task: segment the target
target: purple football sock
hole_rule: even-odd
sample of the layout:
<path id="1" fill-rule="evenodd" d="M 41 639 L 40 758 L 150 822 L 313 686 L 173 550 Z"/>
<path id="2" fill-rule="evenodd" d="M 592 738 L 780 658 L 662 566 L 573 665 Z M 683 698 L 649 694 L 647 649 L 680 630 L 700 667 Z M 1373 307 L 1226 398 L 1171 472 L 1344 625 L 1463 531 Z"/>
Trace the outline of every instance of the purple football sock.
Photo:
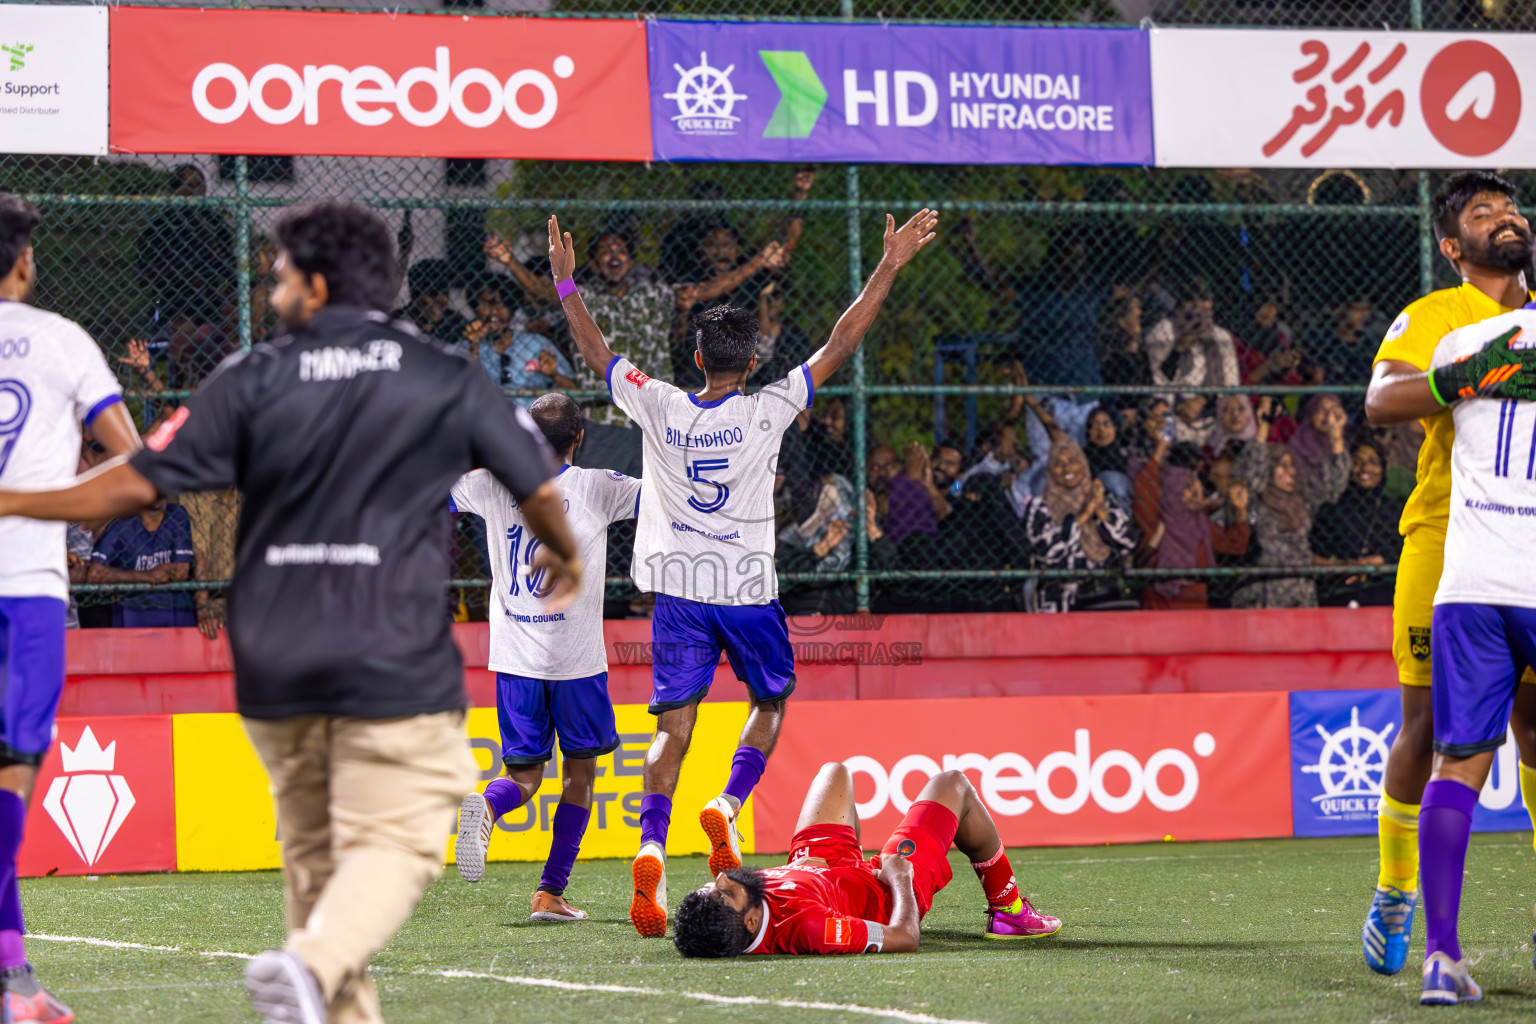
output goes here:
<path id="1" fill-rule="evenodd" d="M 658 794 L 646 794 L 642 797 L 640 817 L 642 844 L 655 841 L 665 850 L 670 823 L 672 804 L 671 798 Z"/>
<path id="2" fill-rule="evenodd" d="M 27 962 L 23 940 L 24 924 L 18 886 L 16 861 L 23 834 L 27 807 L 19 795 L 9 790 L 0 790 L 0 970 L 21 966 Z"/>
<path id="3" fill-rule="evenodd" d="M 539 889 L 561 896 L 566 887 L 588 823 L 590 810 L 575 804 L 560 802 L 557 807 L 553 821 L 553 834 L 550 852 L 541 879 Z"/>
<path id="4" fill-rule="evenodd" d="M 724 793 L 737 801 L 738 805 L 744 804 L 764 772 L 767 762 L 767 755 L 757 748 L 746 745 L 742 745 L 737 748 L 733 757 L 732 768 Z"/>
<path id="5" fill-rule="evenodd" d="M 508 777 L 498 777 L 489 784 L 483 794 L 490 806 L 493 821 L 499 820 L 502 816 L 518 807 L 524 802 L 522 792 L 519 786 Z"/>
<path id="6" fill-rule="evenodd" d="M 1419 826 L 1420 884 L 1426 927 L 1426 957 L 1440 951 L 1454 960 L 1462 960 L 1457 928 L 1466 856 L 1471 828 L 1471 817 L 1478 798 L 1477 791 L 1457 780 L 1439 779 L 1429 782 L 1422 799 Z"/>

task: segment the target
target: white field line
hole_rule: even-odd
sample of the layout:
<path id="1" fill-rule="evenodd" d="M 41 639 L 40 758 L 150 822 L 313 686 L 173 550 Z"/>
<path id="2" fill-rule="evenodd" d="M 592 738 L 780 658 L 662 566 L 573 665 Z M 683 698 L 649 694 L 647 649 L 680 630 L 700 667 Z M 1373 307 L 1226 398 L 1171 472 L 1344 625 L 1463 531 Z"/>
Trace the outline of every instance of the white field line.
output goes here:
<path id="1" fill-rule="evenodd" d="M 791 1009 L 837 1012 L 903 1021 L 907 1024 L 984 1024 L 980 1022 L 946 1018 L 903 1010 L 849 1004 L 743 996 L 734 997 L 698 992 L 679 992 L 643 987 L 581 983 L 527 976 L 510 976 L 459 970 L 446 969 L 433 971 L 411 971 L 416 975 L 454 979 L 487 980 L 516 986 L 540 988 L 571 992 L 586 992 L 680 998 L 725 1006 L 768 1006 Z M 147 944 L 90 937 L 52 935 L 29 933 L 27 939 L 117 949 L 181 953 L 197 956 L 252 960 L 254 955 L 237 952 L 193 950 L 177 946 Z"/>

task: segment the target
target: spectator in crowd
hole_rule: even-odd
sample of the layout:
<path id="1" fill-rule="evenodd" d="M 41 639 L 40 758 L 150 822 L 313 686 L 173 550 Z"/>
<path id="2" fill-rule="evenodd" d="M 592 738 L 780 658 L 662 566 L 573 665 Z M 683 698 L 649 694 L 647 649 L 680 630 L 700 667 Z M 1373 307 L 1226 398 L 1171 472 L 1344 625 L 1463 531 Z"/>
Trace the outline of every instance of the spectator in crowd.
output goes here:
<path id="1" fill-rule="evenodd" d="M 156 347 L 165 346 L 169 364 L 169 389 L 194 389 L 230 350 L 231 331 L 224 314 L 236 289 L 235 236 L 230 223 L 219 209 L 188 202 L 165 205 L 149 222 L 137 240 L 138 275 L 150 298 L 153 325 L 149 339 Z M 171 196 L 193 201 L 207 195 L 207 184 L 203 172 L 193 163 L 175 167 L 167 181 Z"/>
<path id="2" fill-rule="evenodd" d="M 1405 502 L 1386 493 L 1385 452 L 1373 438 L 1359 437 L 1353 445 L 1350 481 L 1337 501 L 1320 507 L 1311 530 L 1314 553 L 1336 564 L 1379 566 L 1396 563 L 1403 543 L 1397 525 Z M 1393 580 L 1383 576 L 1363 574 L 1331 579 L 1323 586 L 1323 605 L 1391 606 L 1393 597 Z"/>
<path id="3" fill-rule="evenodd" d="M 1108 494 L 1103 484 L 1091 477 L 1087 460 L 1080 446 L 1063 438 L 1050 451 L 1043 494 L 1031 498 L 1024 511 L 1024 539 L 1033 567 L 1045 570 L 1068 570 L 1101 568 L 1116 561 L 1133 547 L 1131 518 L 1122 505 Z M 1086 581 L 1053 579 L 1041 582 L 1036 592 L 1036 611 L 1065 612 L 1079 606 L 1080 591 L 1094 589 Z"/>
<path id="4" fill-rule="evenodd" d="M 996 476 L 998 489 L 1016 519 L 1022 516 L 1023 509 L 1033 491 L 1032 461 L 1027 450 L 1020 445 L 1018 429 L 1015 424 L 1005 420 L 991 425 L 984 430 L 978 442 L 982 457 L 962 473 L 960 479 L 963 488 L 974 478 L 980 476 Z"/>
<path id="5" fill-rule="evenodd" d="M 765 384 L 784 379 L 792 371 L 807 360 L 811 354 L 810 340 L 802 329 L 784 314 L 785 295 L 783 288 L 776 282 L 769 280 L 757 297 L 757 311 L 759 326 L 757 350 L 758 363 L 752 378 L 754 382 Z"/>
<path id="6" fill-rule="evenodd" d="M 461 347 L 466 347 L 471 356 L 478 359 L 489 377 L 504 388 L 576 389 L 571 363 L 546 337 L 514 329 L 513 316 L 517 304 L 516 285 L 511 279 L 499 274 L 487 274 L 471 288 L 477 318 L 463 328 Z M 526 397 L 515 400 L 526 407 L 534 399 Z"/>
<path id="7" fill-rule="evenodd" d="M 1093 478 L 1103 483 L 1106 489 L 1124 504 L 1129 504 L 1132 497 L 1132 483 L 1129 465 L 1129 454 L 1119 438 L 1119 432 L 1114 416 L 1102 406 L 1090 415 L 1087 426 L 1087 442 L 1083 449 Z"/>
<path id="8" fill-rule="evenodd" d="M 831 473 L 853 480 L 854 464 L 852 443 L 845 403 L 839 396 L 815 403 L 819 412 L 808 409 L 805 419 L 805 437 L 806 457 L 813 473 L 819 476 Z"/>
<path id="9" fill-rule="evenodd" d="M 1334 496 L 1344 487 L 1349 471 L 1349 460 L 1344 438 L 1348 420 L 1338 396 L 1325 394 L 1312 396 L 1303 407 L 1296 432 L 1285 445 L 1292 455 L 1300 487 L 1312 497 L 1321 491 L 1332 491 Z M 1333 496 L 1315 501 L 1317 505 L 1333 500 Z"/>
<path id="10" fill-rule="evenodd" d="M 622 230 L 610 227 L 599 232 L 590 247 L 588 261 L 573 275 L 587 307 L 614 353 L 630 359 L 660 379 L 674 379 L 670 340 L 677 296 L 654 269 L 635 260 L 630 239 Z M 618 407 L 601 397 L 587 404 L 583 451 L 577 456 L 579 465 L 616 470 L 635 476 L 641 476 L 641 434 Z M 535 274 L 515 258 L 511 245 L 495 234 L 486 241 L 486 253 L 506 267 L 525 292 L 537 302 L 557 307 L 559 302 L 551 276 Z M 578 390 L 606 393 L 606 381 L 583 363 L 576 368 L 574 379 Z"/>
<path id="11" fill-rule="evenodd" d="M 1406 501 L 1416 486 L 1419 456 L 1425 436 L 1425 429 L 1422 420 L 1412 420 L 1406 423 L 1390 428 L 1386 459 L 1387 491 L 1396 498 Z"/>
<path id="12" fill-rule="evenodd" d="M 1172 414 L 1168 400 L 1161 396 L 1148 396 L 1142 402 L 1136 418 L 1136 428 L 1131 431 L 1127 444 L 1128 463 L 1131 473 L 1139 472 L 1141 467 L 1163 441 L 1170 443 L 1174 440 L 1174 427 L 1172 423 Z"/>
<path id="13" fill-rule="evenodd" d="M 1158 569 L 1207 569 L 1217 567 L 1217 555 L 1240 556 L 1246 554 L 1250 540 L 1249 493 L 1244 483 L 1232 483 L 1226 492 L 1218 492 L 1215 500 L 1208 500 L 1197 470 L 1201 458 L 1200 449 L 1191 443 L 1161 445 L 1136 479 L 1133 513 L 1141 535 L 1142 563 Z M 1209 604 L 1208 584 L 1204 579 L 1162 579 L 1158 580 L 1142 594 L 1142 607 L 1161 610 L 1206 608 Z M 1231 514 L 1218 523 L 1210 516 L 1213 506 L 1219 509 L 1230 504 Z"/>
<path id="14" fill-rule="evenodd" d="M 877 445 L 868 455 L 867 466 L 871 489 L 877 500 L 883 531 L 893 546 L 900 548 L 911 536 L 937 537 L 940 508 L 948 515 L 948 502 L 933 482 L 931 464 L 926 450 L 916 443 L 909 446 L 904 464 L 898 462 L 895 450 L 888 445 Z"/>
<path id="15" fill-rule="evenodd" d="M 1206 414 L 1207 402 L 1206 396 L 1197 394 L 1180 395 L 1174 409 L 1174 416 L 1172 422 L 1175 442 L 1193 444 L 1198 448 L 1204 446 L 1216 427 L 1215 417 Z"/>
<path id="16" fill-rule="evenodd" d="M 241 505 L 240 492 L 230 489 L 181 495 L 176 501 L 188 516 L 193 554 L 192 578 L 199 581 L 229 581 L 234 573 L 237 528 Z M 226 599 L 223 589 L 193 592 L 197 626 L 209 640 L 216 640 L 227 619 Z"/>
<path id="17" fill-rule="evenodd" d="M 445 259 L 422 259 L 411 266 L 408 275 L 410 302 L 398 315 L 410 321 L 424 334 L 448 344 L 457 344 L 463 337 L 467 321 L 452 307 L 453 275 L 451 265 Z"/>
<path id="18" fill-rule="evenodd" d="M 1326 332 L 1319 332 L 1308 341 L 1306 347 L 1319 371 L 1319 382 L 1354 384 L 1369 380 L 1379 342 L 1385 332 L 1383 326 L 1376 321 L 1371 300 L 1363 296 L 1358 296 L 1334 309 L 1331 326 Z M 1350 397 L 1350 412 L 1358 417 L 1364 412 L 1363 395 Z"/>
<path id="19" fill-rule="evenodd" d="M 1236 343 L 1242 380 L 1247 384 L 1301 384 L 1301 379 L 1298 368 L 1303 360 L 1302 352 L 1296 347 L 1294 331 L 1281 315 L 1280 297 L 1267 293 L 1255 304 L 1253 320 L 1243 338 Z"/>
<path id="20" fill-rule="evenodd" d="M 1310 545 L 1310 532 L 1313 515 L 1322 504 L 1338 499 L 1349 476 L 1349 458 L 1340 432 L 1336 448 L 1310 481 L 1304 481 L 1293 451 L 1277 444 L 1249 445 L 1240 458 L 1235 473 L 1259 496 L 1252 513 L 1253 539 L 1260 551 L 1255 564 L 1262 567 L 1303 568 L 1321 564 Z M 1234 608 L 1279 608 L 1316 607 L 1318 591 L 1312 578 L 1268 576 L 1242 586 L 1231 597 Z"/>
<path id="21" fill-rule="evenodd" d="M 1215 323 L 1214 302 L 1209 285 L 1202 278 L 1195 278 L 1183 287 L 1179 305 L 1171 315 L 1159 321 L 1149 332 L 1145 340 L 1154 382 L 1159 386 L 1186 387 L 1235 387 L 1241 382 L 1233 336 L 1227 329 Z"/>
<path id="22" fill-rule="evenodd" d="M 66 533 L 67 574 L 70 584 L 82 584 L 87 582 L 96 540 L 104 531 L 110 520 L 101 521 L 68 523 Z M 113 625 L 112 608 L 109 603 L 95 601 L 80 605 L 71 593 L 66 628 L 96 628 L 109 627 Z M 77 465 L 77 475 L 82 475 L 101 464 L 107 458 L 107 449 L 91 435 L 90 427 L 83 427 L 80 459 Z"/>
<path id="23" fill-rule="evenodd" d="M 1214 427 L 1204 440 L 1204 448 L 1208 458 L 1213 459 L 1234 442 L 1240 446 L 1253 441 L 1263 442 L 1267 439 L 1268 422 L 1261 422 L 1250 399 L 1246 396 L 1238 394 L 1226 394 L 1218 399 Z M 1267 412 L 1272 404 L 1271 396 L 1262 396 L 1259 401 L 1260 410 Z"/>
<path id="24" fill-rule="evenodd" d="M 1140 298 L 1127 290 L 1118 290 L 1105 306 L 1098 322 L 1097 348 L 1102 380 L 1105 385 L 1130 386 L 1150 386 L 1153 382 L 1150 365 L 1142 341 L 1142 307 Z"/>
<path id="25" fill-rule="evenodd" d="M 182 506 L 161 499 L 134 515 L 114 520 L 97 542 L 86 578 L 88 583 L 143 583 L 160 584 L 185 582 L 189 577 L 195 555 L 192 542 L 190 517 Z M 191 595 L 184 592 L 128 592 L 115 603 L 114 624 L 124 627 L 189 627 L 198 625 Z"/>
<path id="26" fill-rule="evenodd" d="M 719 273 L 702 243 L 716 228 L 729 225 L 718 212 L 689 213 L 679 219 L 662 239 L 660 269 L 667 280 L 676 282 L 703 281 Z M 780 242 L 786 254 L 793 251 L 804 233 L 804 218 L 796 211 L 783 225 Z M 801 203 L 809 198 L 815 179 L 815 170 L 804 166 L 794 172 L 791 199 Z M 706 180 L 694 184 L 690 189 L 690 199 L 719 202 L 725 198 L 724 188 L 716 181 Z"/>
<path id="27" fill-rule="evenodd" d="M 1210 492 L 1218 497 L 1226 496 L 1225 503 L 1211 508 L 1208 513 L 1214 526 L 1225 529 L 1241 525 L 1252 527 L 1253 491 L 1246 480 L 1238 476 L 1236 470 L 1244 452 L 1262 443 L 1255 441 L 1230 441 L 1217 452 L 1205 471 Z M 1239 577 L 1213 577 L 1208 583 L 1208 607 L 1227 608 L 1232 606 L 1232 596 L 1244 584 Z M 1214 551 L 1216 567 L 1230 569 L 1256 564 L 1260 554 L 1250 528 L 1249 542 L 1245 551 L 1237 555 Z M 1240 511 L 1232 500 L 1240 484 L 1242 488 L 1241 494 L 1246 500 Z"/>

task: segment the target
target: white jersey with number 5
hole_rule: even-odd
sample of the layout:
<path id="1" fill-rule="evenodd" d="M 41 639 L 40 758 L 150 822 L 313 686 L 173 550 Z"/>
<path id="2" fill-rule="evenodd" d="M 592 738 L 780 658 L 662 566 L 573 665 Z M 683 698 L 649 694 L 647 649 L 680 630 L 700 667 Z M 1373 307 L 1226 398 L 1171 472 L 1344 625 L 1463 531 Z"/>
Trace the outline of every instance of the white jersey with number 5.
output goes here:
<path id="1" fill-rule="evenodd" d="M 1452 453 L 1452 489 L 1444 568 L 1434 603 L 1466 603 L 1536 608 L 1536 402 L 1472 397 L 1453 406 L 1455 437 Z M 1518 326 L 1523 332 L 1511 343 L 1514 348 L 1536 347 L 1536 311 L 1521 309 L 1449 332 L 1437 346 L 1431 364 L 1434 369 L 1474 354 L 1493 339 Z"/>
<path id="2" fill-rule="evenodd" d="M 0 489 L 35 490 L 66 485 L 74 479 L 80 459 L 81 423 L 90 424 L 101 411 L 121 399 L 121 387 L 92 338 L 74 321 L 23 303 L 0 301 Z M 0 597 L 54 597 L 67 601 L 66 524 L 9 517 L 0 519 Z"/>
<path id="3" fill-rule="evenodd" d="M 452 509 L 479 515 L 485 522 L 493 578 L 489 670 L 545 680 L 582 679 L 607 670 L 602 624 L 608 525 L 635 516 L 643 482 L 620 473 L 566 465 L 554 479 L 564 498 L 566 517 L 584 567 L 581 588 L 574 602 L 563 612 L 551 613 L 541 599 L 547 588 L 541 571 L 530 576 L 528 570 L 540 542 L 528 531 L 526 519 L 510 493 L 487 470 L 476 470 L 460 478 L 451 491 Z"/>
<path id="4" fill-rule="evenodd" d="M 707 403 L 671 384 L 648 377 L 626 358 L 615 356 L 606 370 L 611 399 L 643 430 L 646 487 L 642 495 L 632 567 L 634 581 L 638 589 L 711 604 L 759 606 L 777 598 L 773 493 L 782 436 L 794 419 L 812 404 L 815 387 L 805 364 L 751 396 L 738 392 Z"/>

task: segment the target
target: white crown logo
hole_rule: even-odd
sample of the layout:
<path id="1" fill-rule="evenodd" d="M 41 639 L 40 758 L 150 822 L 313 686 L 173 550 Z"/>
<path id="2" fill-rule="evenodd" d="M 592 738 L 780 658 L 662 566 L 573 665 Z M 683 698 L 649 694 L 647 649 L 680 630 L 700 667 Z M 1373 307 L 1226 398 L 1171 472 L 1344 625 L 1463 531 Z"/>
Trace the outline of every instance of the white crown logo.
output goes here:
<path id="1" fill-rule="evenodd" d="M 86 726 L 73 749 L 60 741 L 63 774 L 53 779 L 42 802 L 43 807 L 73 849 L 88 866 L 94 865 L 106 850 L 137 802 L 125 778 L 119 774 L 111 774 L 115 765 L 116 740 L 102 749 L 91 728 Z"/>
<path id="2" fill-rule="evenodd" d="M 63 768 L 64 773 L 92 771 L 112 771 L 114 767 L 116 741 L 110 742 L 104 750 L 100 745 L 91 728 L 87 725 L 73 750 L 66 744 L 60 743 Z"/>

